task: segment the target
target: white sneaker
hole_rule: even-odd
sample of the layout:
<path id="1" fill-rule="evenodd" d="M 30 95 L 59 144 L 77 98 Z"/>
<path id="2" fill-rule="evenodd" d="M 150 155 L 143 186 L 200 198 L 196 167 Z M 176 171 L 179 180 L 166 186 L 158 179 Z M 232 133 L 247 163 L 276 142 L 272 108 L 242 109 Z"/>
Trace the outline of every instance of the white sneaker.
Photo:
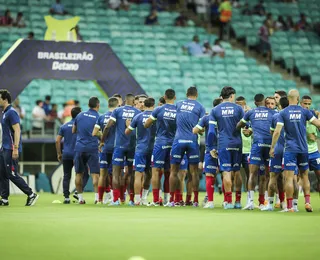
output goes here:
<path id="1" fill-rule="evenodd" d="M 299 210 L 297 206 L 293 206 L 294 213 L 295 212 L 299 212 Z"/>
<path id="2" fill-rule="evenodd" d="M 203 208 L 207 209 L 210 208 L 208 209 L 213 209 L 214 207 L 214 203 L 212 202 L 207 202 Z"/>
<path id="3" fill-rule="evenodd" d="M 104 198 L 103 204 L 108 204 L 112 202 L 113 200 L 113 196 L 112 192 L 108 192 L 110 193 L 106 193 L 105 200 Z"/>
<path id="4" fill-rule="evenodd" d="M 140 203 L 140 205 L 147 206 L 148 206 L 149 203 L 148 202 L 146 199 L 142 199 Z"/>
<path id="5" fill-rule="evenodd" d="M 160 203 L 158 202 L 154 203 L 156 202 L 152 202 L 147 205 L 149 207 L 155 206 L 156 207 L 160 206 Z"/>
<path id="6" fill-rule="evenodd" d="M 263 204 L 258 205 L 260 206 L 255 206 L 255 208 L 260 209 L 260 210 L 266 206 Z"/>
<path id="7" fill-rule="evenodd" d="M 228 203 L 225 201 L 222 203 L 222 207 L 224 208 Z"/>
<path id="8" fill-rule="evenodd" d="M 274 210 L 272 205 L 268 204 L 270 205 L 265 206 L 261 208 L 261 211 L 273 211 Z"/>
<path id="9" fill-rule="evenodd" d="M 286 208 L 281 211 L 279 212 L 283 213 L 290 212 L 294 212 L 293 208 L 290 209 Z"/>
<path id="10" fill-rule="evenodd" d="M 254 208 L 254 203 L 253 202 L 249 202 L 244 208 L 241 209 L 244 210 L 253 210 Z"/>

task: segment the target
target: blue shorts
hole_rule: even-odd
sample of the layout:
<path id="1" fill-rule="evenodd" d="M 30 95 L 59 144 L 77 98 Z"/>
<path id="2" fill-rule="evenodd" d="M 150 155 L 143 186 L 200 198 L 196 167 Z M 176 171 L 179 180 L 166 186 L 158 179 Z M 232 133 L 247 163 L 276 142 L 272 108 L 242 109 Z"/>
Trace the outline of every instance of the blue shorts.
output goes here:
<path id="1" fill-rule="evenodd" d="M 270 158 L 269 167 L 270 165 L 270 172 L 277 173 L 281 173 L 283 170 L 283 154 L 275 154 L 273 158 Z"/>
<path id="2" fill-rule="evenodd" d="M 170 155 L 172 146 L 171 145 L 167 145 L 155 144 L 154 147 L 152 155 L 152 167 L 161 169 L 164 168 L 165 170 L 169 170 L 170 168 Z"/>
<path id="3" fill-rule="evenodd" d="M 309 169 L 312 171 L 320 170 L 320 154 L 318 151 L 313 153 L 308 154 L 309 164 Z"/>
<path id="4" fill-rule="evenodd" d="M 243 168 L 248 167 L 249 163 L 249 159 L 250 153 L 244 153 L 246 154 L 242 154 L 242 157 L 241 164 Z"/>
<path id="5" fill-rule="evenodd" d="M 207 173 L 212 174 L 216 174 L 218 166 L 218 159 L 212 157 L 209 151 L 208 150 L 205 154 L 204 163 L 204 172 Z"/>
<path id="6" fill-rule="evenodd" d="M 308 169 L 309 168 L 308 159 L 308 153 L 300 153 L 284 152 L 284 170 L 293 171 L 295 171 L 298 166 L 298 169 L 303 171 Z"/>
<path id="7" fill-rule="evenodd" d="M 86 170 L 87 165 L 89 168 L 90 173 L 97 174 L 99 174 L 100 170 L 99 163 L 99 153 L 97 152 L 90 153 L 86 152 L 76 152 L 75 155 L 74 160 L 74 164 L 76 173 L 84 173 Z"/>
<path id="8" fill-rule="evenodd" d="M 180 164 L 180 170 L 187 171 L 188 169 L 188 165 L 189 165 L 187 156 L 185 154 Z"/>
<path id="9" fill-rule="evenodd" d="M 129 167 L 133 165 L 134 155 L 135 152 L 134 149 L 129 149 L 131 150 L 116 147 L 114 150 L 112 160 L 112 165 L 121 166 L 121 167 L 128 166 L 130 166 Z"/>
<path id="10" fill-rule="evenodd" d="M 218 152 L 219 163 L 220 171 L 224 172 L 225 171 L 229 172 L 232 171 L 239 171 L 242 157 L 242 153 L 240 148 L 226 148 L 224 149 L 219 149 Z"/>
<path id="11" fill-rule="evenodd" d="M 263 164 L 267 166 L 269 165 L 269 161 L 270 155 L 269 157 L 270 147 L 261 146 L 260 147 L 258 143 L 253 143 L 255 144 L 252 144 L 251 152 L 249 158 L 249 164 L 257 165 L 261 165 Z"/>
<path id="12" fill-rule="evenodd" d="M 112 152 L 106 152 L 108 153 L 101 152 L 99 158 L 100 156 L 100 169 L 107 169 L 109 174 L 112 174 L 112 156 L 113 156 Z"/>
<path id="13" fill-rule="evenodd" d="M 184 155 L 185 154 L 186 154 L 188 158 L 189 164 L 198 164 L 200 160 L 199 153 L 199 145 L 196 141 L 186 140 L 187 141 L 179 140 L 175 140 L 172 146 L 171 155 L 171 164 L 180 164 Z"/>
<path id="14" fill-rule="evenodd" d="M 136 153 L 134 157 L 134 170 L 138 172 L 145 172 L 150 169 L 151 169 L 151 159 L 152 155 L 150 154 L 144 154 Z"/>

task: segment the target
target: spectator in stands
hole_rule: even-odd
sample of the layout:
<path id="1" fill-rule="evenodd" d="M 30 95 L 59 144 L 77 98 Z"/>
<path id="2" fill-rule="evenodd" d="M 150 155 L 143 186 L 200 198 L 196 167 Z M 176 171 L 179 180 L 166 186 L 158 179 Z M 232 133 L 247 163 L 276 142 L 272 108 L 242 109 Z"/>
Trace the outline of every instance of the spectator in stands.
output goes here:
<path id="1" fill-rule="evenodd" d="M 264 1 L 262 0 L 260 0 L 260 2 L 258 4 L 254 6 L 253 10 L 253 14 L 260 15 L 260 16 L 264 16 L 266 13 L 264 5 Z"/>
<path id="2" fill-rule="evenodd" d="M 300 15 L 300 19 L 297 23 L 296 25 L 296 29 L 297 31 L 302 30 L 308 30 L 310 29 L 310 25 L 307 21 L 307 19 L 304 13 L 301 13 Z"/>
<path id="3" fill-rule="evenodd" d="M 47 117 L 43 108 L 43 101 L 41 100 L 37 100 L 36 102 L 36 106 L 33 108 L 32 113 L 32 119 L 33 117 L 32 126 L 32 130 L 36 131 L 38 133 L 43 129 L 44 125 L 44 123 L 47 119 Z"/>
<path id="4" fill-rule="evenodd" d="M 212 50 L 211 45 L 210 47 L 209 41 L 205 41 L 203 47 L 203 52 L 204 54 L 209 56 L 211 57 L 213 53 Z"/>
<path id="5" fill-rule="evenodd" d="M 190 42 L 184 46 L 183 47 L 183 51 L 188 53 L 189 55 L 196 56 L 202 56 L 203 54 L 203 50 L 201 44 L 199 43 L 200 41 L 198 36 L 196 34 L 193 38 L 192 42 Z"/>
<path id="6" fill-rule="evenodd" d="M 63 6 L 60 2 L 60 0 L 56 0 L 56 3 L 52 5 L 51 9 L 49 10 L 50 14 L 51 14 L 54 15 L 52 14 L 65 15 L 69 13 L 64 9 L 64 4 Z"/>
<path id="7" fill-rule="evenodd" d="M 3 26 L 12 26 L 13 22 L 13 17 L 12 19 L 10 11 L 8 8 L 5 12 L 4 16 L 0 18 L 0 25 Z"/>
<path id="8" fill-rule="evenodd" d="M 223 37 L 226 29 L 230 29 L 228 27 L 230 21 L 232 17 L 232 8 L 231 4 L 229 0 L 223 0 L 220 5 L 219 7 L 220 19 L 220 39 L 223 40 Z"/>
<path id="9" fill-rule="evenodd" d="M 130 6 L 129 5 L 128 1 L 126 0 L 109 0 L 108 2 L 107 0 L 109 8 L 117 11 L 119 10 L 123 10 L 128 11 Z"/>
<path id="10" fill-rule="evenodd" d="M 55 120 L 58 118 L 57 105 L 58 104 L 52 104 L 52 108 L 49 114 L 48 115 L 48 122 L 46 124 L 46 129 L 53 129 L 55 124 Z"/>
<path id="11" fill-rule="evenodd" d="M 260 51 L 262 54 L 267 56 L 267 60 L 270 61 L 271 59 L 271 46 L 269 40 L 269 35 L 270 37 L 268 26 L 268 22 L 266 19 L 263 24 L 260 28 L 259 30 L 260 44 Z"/>
<path id="12" fill-rule="evenodd" d="M 158 22 L 158 17 L 157 10 L 153 9 L 150 14 L 146 17 L 145 21 L 145 25 L 156 25 L 160 24 Z"/>
<path id="13" fill-rule="evenodd" d="M 225 56 L 225 50 L 220 43 L 220 40 L 218 39 L 216 39 L 212 48 L 212 56 L 218 56 L 222 58 L 226 57 Z"/>
<path id="14" fill-rule="evenodd" d="M 240 0 L 232 0 L 232 7 L 235 8 L 240 8 L 241 6 L 240 2 L 238 1 Z"/>
<path id="15" fill-rule="evenodd" d="M 219 2 L 218 0 L 214 0 L 211 4 L 210 9 L 211 18 L 211 22 L 212 26 L 218 25 L 219 23 Z"/>
<path id="16" fill-rule="evenodd" d="M 34 40 L 34 33 L 33 32 L 29 32 L 27 38 L 29 40 Z"/>
<path id="17" fill-rule="evenodd" d="M 179 16 L 175 19 L 174 25 L 176 26 L 185 27 L 188 25 L 188 18 L 182 11 Z"/>
<path id="18" fill-rule="evenodd" d="M 208 4 L 207 0 L 195 0 L 196 6 L 196 11 L 201 20 L 206 21 L 207 21 L 207 8 Z"/>
<path id="19" fill-rule="evenodd" d="M 295 26 L 292 16 L 287 16 L 286 24 L 287 26 L 287 30 L 294 30 L 295 28 Z"/>
<path id="20" fill-rule="evenodd" d="M 287 25 L 285 21 L 284 20 L 283 16 L 279 15 L 278 18 L 278 19 L 275 23 L 274 28 L 275 26 L 275 30 L 287 30 Z"/>
<path id="21" fill-rule="evenodd" d="M 269 31 L 269 35 L 272 35 L 274 31 L 275 25 L 275 23 L 272 16 L 272 13 L 268 13 L 266 17 L 267 25 Z"/>
<path id="22" fill-rule="evenodd" d="M 45 96 L 45 100 L 42 107 L 44 110 L 47 116 L 48 115 L 49 115 L 52 109 L 51 102 L 51 97 L 52 96 L 49 95 Z"/>
<path id="23" fill-rule="evenodd" d="M 13 102 L 13 107 L 16 111 L 21 119 L 24 119 L 25 115 L 25 110 L 20 106 L 20 102 L 19 98 L 15 98 L 17 99 Z"/>
<path id="24" fill-rule="evenodd" d="M 76 100 L 74 100 L 74 103 L 75 107 L 80 107 L 80 101 Z"/>
<path id="25" fill-rule="evenodd" d="M 241 13 L 243 14 L 241 15 L 252 15 L 252 10 L 251 12 L 250 7 L 248 3 L 249 2 L 246 2 L 243 9 Z"/>
<path id="26" fill-rule="evenodd" d="M 13 26 L 15 26 L 19 28 L 22 28 L 26 26 L 25 22 L 23 18 L 23 14 L 22 12 L 18 12 L 16 19 L 13 23 Z"/>

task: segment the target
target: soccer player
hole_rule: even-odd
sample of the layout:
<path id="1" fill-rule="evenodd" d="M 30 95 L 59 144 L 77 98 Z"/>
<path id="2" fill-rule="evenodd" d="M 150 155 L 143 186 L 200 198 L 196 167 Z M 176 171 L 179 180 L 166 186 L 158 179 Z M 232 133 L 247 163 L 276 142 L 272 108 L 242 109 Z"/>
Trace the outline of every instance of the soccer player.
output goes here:
<path id="1" fill-rule="evenodd" d="M 195 134 L 199 134 L 205 131 L 205 143 L 206 145 L 204 163 L 204 170 L 206 178 L 206 190 L 208 198 L 207 202 L 204 206 L 204 208 L 214 208 L 214 192 L 215 176 L 217 172 L 218 165 L 218 161 L 217 158 L 213 158 L 210 153 L 210 151 L 214 149 L 217 150 L 217 137 L 213 142 L 213 146 L 209 147 L 207 139 L 208 138 L 209 122 L 209 115 L 205 115 L 205 116 L 201 118 L 200 122 L 193 129 L 193 133 Z M 222 99 L 218 98 L 213 101 L 213 107 L 215 107 L 221 103 Z"/>
<path id="2" fill-rule="evenodd" d="M 276 101 L 275 97 L 271 96 L 270 96 L 266 98 L 265 101 L 265 106 L 270 109 L 275 109 L 276 107 Z"/>
<path id="3" fill-rule="evenodd" d="M 129 181 L 132 175 L 133 170 L 132 166 L 133 164 L 135 145 L 136 143 L 135 132 L 133 132 L 129 135 L 125 135 L 126 124 L 126 120 L 132 120 L 135 116 L 141 112 L 141 111 L 133 107 L 135 98 L 133 94 L 127 94 L 125 98 L 125 105 L 114 110 L 111 115 L 107 125 L 105 126 L 101 140 L 100 147 L 104 146 L 104 141 L 108 135 L 111 128 L 114 124 L 116 129 L 115 136 L 115 143 L 112 161 L 112 174 L 113 196 L 113 202 L 109 205 L 116 206 L 120 205 L 119 199 L 124 191 L 124 187 Z M 128 166 L 128 170 L 125 174 L 124 180 L 124 185 L 121 185 L 121 170 L 124 166 L 124 162 Z M 133 188 L 130 184 L 130 200 L 129 204 L 131 205 L 135 204 L 133 203 L 134 197 Z M 122 191 L 121 193 L 120 188 Z"/>
<path id="4" fill-rule="evenodd" d="M 278 112 L 274 110 L 265 107 L 265 99 L 263 94 L 257 94 L 254 98 L 255 104 L 257 107 L 247 112 L 237 126 L 238 129 L 245 127 L 249 121 L 254 134 L 253 137 L 253 141 L 250 155 L 249 160 L 249 176 L 248 189 L 249 193 L 247 205 L 242 209 L 254 210 L 254 196 L 255 180 L 256 176 L 260 169 L 260 165 L 264 165 L 266 174 L 268 174 L 269 158 L 269 154 L 272 138 L 270 131 L 271 124 L 273 115 Z M 264 195 L 266 187 L 266 175 L 260 175 L 259 196 L 259 204 L 264 206 Z"/>
<path id="5" fill-rule="evenodd" d="M 134 160 L 135 174 L 134 183 L 135 205 L 148 205 L 147 201 L 146 196 L 150 186 L 151 174 L 151 158 L 155 139 L 156 131 L 156 126 L 154 125 L 149 128 L 145 128 L 144 124 L 149 117 L 150 117 L 155 105 L 155 100 L 149 97 L 144 100 L 143 106 L 146 110 L 134 117 L 132 121 L 128 120 L 129 124 L 125 132 L 126 135 L 130 135 L 133 130 L 137 129 L 137 142 L 135 152 Z M 142 188 L 144 186 L 143 196 L 142 201 L 140 195 Z M 143 184 L 143 179 L 145 183 Z"/>
<path id="6" fill-rule="evenodd" d="M 280 185 L 278 185 L 280 200 L 283 204 L 284 198 L 284 194 L 282 182 L 282 168 L 283 156 L 285 141 L 284 135 L 284 131 L 282 128 L 278 141 L 275 146 L 274 157 L 270 157 L 270 178 L 268 186 L 268 204 L 261 211 L 273 211 L 274 197 L 275 192 L 277 187 L 278 179 L 280 179 Z M 289 104 L 287 97 L 281 97 L 279 101 L 278 108 L 280 111 L 287 107 Z M 278 121 L 279 113 L 277 113 L 272 117 L 272 121 L 270 129 L 272 136 Z M 282 203 L 282 207 L 284 207 L 283 205 Z"/>
<path id="7" fill-rule="evenodd" d="M 198 199 L 199 179 L 198 168 L 198 164 L 200 160 L 199 155 L 198 135 L 193 134 L 193 129 L 205 114 L 205 108 L 196 100 L 198 97 L 198 91 L 196 87 L 189 87 L 186 95 L 188 99 L 177 103 L 177 115 L 176 117 L 177 129 L 172 147 L 171 156 L 170 188 L 170 206 L 179 206 L 181 203 L 174 203 L 174 194 L 176 191 L 176 195 L 179 199 L 181 193 L 178 175 L 181 161 L 186 152 L 189 163 L 189 168 L 192 178 L 194 197 L 194 201 L 193 206 L 197 208 L 199 204 Z"/>
<path id="8" fill-rule="evenodd" d="M 77 136 L 77 134 L 73 134 L 72 131 L 73 124 L 76 117 L 81 111 L 81 107 L 74 107 L 71 111 L 72 120 L 66 123 L 60 127 L 59 132 L 56 138 L 56 144 L 57 158 L 59 162 L 62 162 L 64 175 L 63 178 L 63 184 L 64 204 L 70 204 L 70 192 L 69 190 L 72 171 L 74 164 L 74 152 Z M 89 177 L 87 169 L 83 177 L 83 187 L 84 189 Z M 64 140 L 63 153 L 61 149 L 61 141 Z"/>
<path id="9" fill-rule="evenodd" d="M 25 181 L 21 177 L 18 173 L 18 161 L 19 155 L 22 151 L 20 118 L 18 114 L 13 108 L 11 104 L 12 100 L 11 95 L 9 91 L 5 89 L 0 89 L 0 105 L 3 109 L 3 114 L 1 123 L 2 127 L 2 149 L 3 147 L 1 164 L 0 179 L 1 195 L 0 206 L 8 206 L 9 204 L 8 198 L 10 194 L 9 185 L 9 179 L 23 192 L 28 196 L 25 206 L 33 206 L 39 198 L 39 195 L 35 194 Z"/>
<path id="10" fill-rule="evenodd" d="M 318 132 L 315 126 L 307 122 L 307 129 L 306 127 L 307 133 L 308 154 L 309 162 L 309 170 L 314 171 L 316 176 L 318 180 L 318 188 L 320 188 L 320 155 L 318 150 L 317 139 Z M 312 104 L 312 100 L 310 96 L 303 96 L 301 100 L 300 105 L 304 108 L 310 110 L 310 108 Z M 315 115 L 318 119 L 318 116 L 316 112 Z"/>
<path id="11" fill-rule="evenodd" d="M 112 157 L 114 148 L 115 134 L 115 128 L 114 126 L 110 128 L 108 137 L 100 153 L 100 173 L 98 185 L 98 203 L 101 204 L 103 200 L 103 195 L 105 190 L 107 191 L 105 203 L 112 202 L 112 193 L 109 186 L 109 181 L 108 174 L 112 176 Z M 113 97 L 108 100 L 108 105 L 109 111 L 99 117 L 95 125 L 92 135 L 101 137 L 102 132 L 110 119 L 112 113 L 119 105 L 119 99 Z"/>
<path id="12" fill-rule="evenodd" d="M 276 92 L 275 90 L 274 96 L 276 103 L 276 107 L 278 107 L 280 98 L 282 97 L 286 97 L 287 95 L 287 94 L 285 91 L 281 90 L 277 90 Z"/>
<path id="13" fill-rule="evenodd" d="M 166 102 L 164 98 L 165 97 L 160 97 L 158 102 L 158 106 L 162 106 L 162 105 L 166 104 Z"/>
<path id="14" fill-rule="evenodd" d="M 307 142 L 306 123 L 307 121 L 319 128 L 320 126 L 320 121 L 313 116 L 312 112 L 299 106 L 298 107 L 299 99 L 299 94 L 298 90 L 290 90 L 288 96 L 289 106 L 280 112 L 278 119 L 277 125 L 274 132 L 269 156 L 274 157 L 274 152 L 275 146 L 281 134 L 282 127 L 284 128 L 285 134 L 284 168 L 285 184 L 285 189 L 287 201 L 287 212 L 294 212 L 293 205 L 294 181 L 294 176 L 296 168 L 298 166 L 300 174 L 302 180 L 305 199 L 305 208 L 307 212 L 312 212 L 312 207 L 310 203 L 310 183 L 308 177 L 308 149 Z"/>
<path id="15" fill-rule="evenodd" d="M 154 122 L 156 122 L 157 131 L 156 134 L 156 139 L 152 155 L 152 176 L 153 198 L 153 203 L 150 204 L 156 207 L 160 205 L 159 201 L 160 173 L 161 169 L 164 169 L 165 178 L 164 201 L 165 206 L 169 201 L 169 190 L 167 190 L 169 181 L 170 169 L 170 154 L 174 138 L 176 131 L 176 107 L 174 104 L 176 98 L 174 89 L 167 89 L 164 96 L 165 104 L 154 109 L 154 110 L 149 118 L 145 123 L 145 127 L 147 128 L 151 127 Z"/>
<path id="16" fill-rule="evenodd" d="M 112 96 L 113 97 L 117 98 L 119 103 L 119 107 L 122 106 L 123 102 L 122 97 L 120 94 L 117 93 Z"/>
<path id="17" fill-rule="evenodd" d="M 92 135 L 93 130 L 96 123 L 99 117 L 100 100 L 96 97 L 91 97 L 88 102 L 89 110 L 81 113 L 75 118 L 73 126 L 72 133 L 77 133 L 77 136 L 75 148 L 75 154 L 74 161 L 76 174 L 76 178 L 75 182 L 79 200 L 78 199 L 79 204 L 85 204 L 85 201 L 83 197 L 83 175 L 85 172 L 87 166 L 89 167 L 92 178 L 95 195 L 95 203 L 99 202 L 98 201 L 98 191 L 99 169 L 99 164 L 98 137 Z"/>

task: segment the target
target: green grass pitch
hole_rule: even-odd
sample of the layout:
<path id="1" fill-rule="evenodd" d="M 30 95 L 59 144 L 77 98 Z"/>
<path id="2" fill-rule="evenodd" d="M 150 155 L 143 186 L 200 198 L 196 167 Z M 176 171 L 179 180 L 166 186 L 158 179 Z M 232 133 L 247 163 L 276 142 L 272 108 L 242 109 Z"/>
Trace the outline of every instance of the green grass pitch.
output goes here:
<path id="1" fill-rule="evenodd" d="M 72 204 L 68 205 L 51 203 L 55 199 L 63 200 L 61 196 L 49 194 L 40 194 L 40 198 L 34 207 L 24 207 L 25 196 L 15 195 L 10 197 L 10 207 L 0 207 L 0 260 L 7 260 L 36 260 L 85 259 L 126 260 L 133 256 L 141 256 L 147 260 L 154 260 L 181 259 L 185 260 L 216 259 L 264 259 L 268 260 L 283 259 L 319 259 L 320 223 L 320 200 L 318 194 L 312 194 L 313 213 L 305 213 L 303 206 L 303 197 L 299 198 L 300 212 L 296 213 L 262 212 L 256 210 L 252 212 L 246 212 L 239 210 L 225 210 L 221 208 L 222 196 L 215 195 L 215 209 L 207 209 L 187 207 L 179 208 L 157 208 L 121 206 L 116 208 L 103 205 L 93 205 L 93 194 L 84 194 L 88 204 L 84 205 Z"/>

